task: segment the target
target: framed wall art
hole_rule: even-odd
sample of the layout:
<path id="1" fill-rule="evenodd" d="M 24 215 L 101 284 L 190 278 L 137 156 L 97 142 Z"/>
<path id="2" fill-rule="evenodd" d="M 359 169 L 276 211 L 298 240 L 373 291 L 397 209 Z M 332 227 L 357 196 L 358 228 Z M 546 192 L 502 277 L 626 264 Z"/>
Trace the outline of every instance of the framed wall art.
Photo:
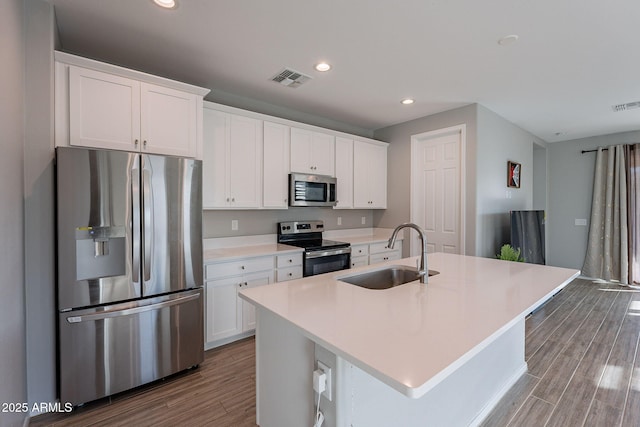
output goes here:
<path id="1" fill-rule="evenodd" d="M 507 176 L 507 187 L 512 188 L 520 188 L 521 180 L 521 164 L 513 161 L 508 161 Z"/>

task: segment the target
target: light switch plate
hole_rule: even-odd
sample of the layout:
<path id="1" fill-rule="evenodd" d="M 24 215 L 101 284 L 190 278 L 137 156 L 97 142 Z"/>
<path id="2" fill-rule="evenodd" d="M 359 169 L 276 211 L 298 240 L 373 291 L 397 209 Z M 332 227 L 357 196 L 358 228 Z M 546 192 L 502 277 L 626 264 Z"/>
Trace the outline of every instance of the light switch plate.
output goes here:
<path id="1" fill-rule="evenodd" d="M 578 226 L 586 226 L 587 224 L 587 220 L 585 219 L 575 219 L 575 225 Z"/>

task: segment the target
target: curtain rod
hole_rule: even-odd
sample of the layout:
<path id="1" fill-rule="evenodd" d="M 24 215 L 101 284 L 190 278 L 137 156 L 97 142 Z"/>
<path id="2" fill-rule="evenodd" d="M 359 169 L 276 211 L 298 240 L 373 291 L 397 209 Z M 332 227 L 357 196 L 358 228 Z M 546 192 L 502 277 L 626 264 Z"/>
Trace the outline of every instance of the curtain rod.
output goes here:
<path id="1" fill-rule="evenodd" d="M 596 149 L 592 149 L 594 150 L 582 150 L 581 153 L 583 154 L 593 152 L 597 152 L 598 150 Z M 629 145 L 631 146 L 630 149 L 633 150 L 635 145 L 638 143 L 634 143 L 632 144 L 621 144 L 624 145 Z M 609 149 L 607 148 L 602 148 L 603 151 L 607 151 Z"/>

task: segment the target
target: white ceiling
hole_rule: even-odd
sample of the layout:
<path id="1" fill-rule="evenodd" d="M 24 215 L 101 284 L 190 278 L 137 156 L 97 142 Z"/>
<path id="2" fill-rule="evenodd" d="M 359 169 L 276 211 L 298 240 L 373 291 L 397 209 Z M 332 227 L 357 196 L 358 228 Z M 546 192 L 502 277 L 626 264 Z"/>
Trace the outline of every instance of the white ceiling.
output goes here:
<path id="1" fill-rule="evenodd" d="M 610 106 L 640 100 L 640 37 L 637 31 L 640 14 L 640 2 L 633 0 L 306 0 L 180 0 L 176 11 L 161 10 L 148 0 L 49 0 L 55 7 L 62 50 L 210 88 L 214 99 L 217 92 L 253 99 L 372 130 L 477 102 L 548 142 L 640 129 L 640 109 L 614 113 Z M 314 79 L 293 90 L 268 80 L 286 66 L 310 75 Z M 332 63 L 335 69 L 324 74 L 313 71 L 313 65 L 322 59 Z M 499 38 L 516 33 L 520 41 L 510 46 L 498 46 Z M 417 103 L 409 107 L 399 104 L 403 97 L 414 97 Z"/>

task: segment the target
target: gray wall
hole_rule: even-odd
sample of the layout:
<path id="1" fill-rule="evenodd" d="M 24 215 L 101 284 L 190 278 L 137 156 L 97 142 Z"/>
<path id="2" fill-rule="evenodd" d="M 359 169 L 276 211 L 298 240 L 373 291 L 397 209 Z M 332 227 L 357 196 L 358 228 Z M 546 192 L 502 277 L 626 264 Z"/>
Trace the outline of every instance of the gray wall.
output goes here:
<path id="1" fill-rule="evenodd" d="M 547 162 L 547 143 L 543 146 L 534 143 L 533 148 L 533 204 L 532 209 L 539 210 L 546 210 L 548 202 L 547 200 L 548 192 L 547 179 L 548 175 Z"/>
<path id="2" fill-rule="evenodd" d="M 603 146 L 640 142 L 640 131 L 636 131 L 579 139 L 558 143 L 548 144 L 549 195 L 548 199 L 549 203 L 547 219 L 548 252 L 547 263 L 551 265 L 569 268 L 581 269 L 584 261 L 588 235 L 588 226 L 575 226 L 575 219 L 586 219 L 589 224 L 590 217 L 595 159 L 595 153 L 581 154 L 581 150 L 588 150 Z"/>
<path id="3" fill-rule="evenodd" d="M 217 90 L 213 90 L 204 98 L 209 101 L 254 112 L 273 116 L 298 122 L 340 131 L 365 137 L 372 138 L 373 134 L 372 130 L 359 127 L 346 123 L 337 121 L 272 104 L 224 92 Z"/>
<path id="4" fill-rule="evenodd" d="M 486 108 L 478 104 L 477 145 L 476 210 L 476 256 L 493 257 L 498 253 L 501 245 L 510 242 L 509 211 L 514 210 L 532 209 L 533 199 L 533 150 L 535 144 L 544 144 L 546 143 Z M 507 188 L 507 161 L 514 161 L 522 164 L 520 188 Z"/>
<path id="5" fill-rule="evenodd" d="M 334 210 L 330 208 L 290 208 L 286 210 L 244 210 L 226 211 L 222 210 L 204 211 L 203 216 L 203 234 L 205 238 L 273 234 L 277 233 L 277 223 L 281 221 L 308 220 L 324 220 L 325 230 L 348 229 L 368 227 L 373 227 L 373 215 L 371 210 Z M 231 220 L 238 220 L 238 231 L 231 231 Z M 341 216 L 342 226 L 337 226 L 337 220 Z M 365 217 L 365 225 L 362 224 L 362 217 Z"/>
<path id="6" fill-rule="evenodd" d="M 466 203 L 467 207 L 466 220 L 467 233 L 465 253 L 470 256 L 475 254 L 475 213 L 476 139 L 477 106 L 475 104 L 417 119 L 396 125 L 376 130 L 373 138 L 390 143 L 388 155 L 388 209 L 383 211 L 374 211 L 373 218 L 374 226 L 392 228 L 403 222 L 410 221 L 410 192 L 411 136 L 426 132 L 462 124 L 466 124 L 466 163 L 467 167 L 466 192 Z M 404 245 L 403 251 L 406 256 L 409 252 L 409 245 Z"/>
<path id="7" fill-rule="evenodd" d="M 0 160 L 0 242 L 2 249 L 0 260 L 0 271 L 2 275 L 0 286 L 0 367 L 0 403 L 9 402 L 27 402 L 25 345 L 24 266 L 23 158 L 24 142 L 24 73 L 25 69 L 24 32 L 23 24 L 24 18 L 23 2 L 19 0 L 5 0 L 0 3 L 0 26 L 2 33 L 0 40 L 0 64 L 2 64 L 2 77 L 0 81 L 0 90 L 2 102 L 0 106 L 0 141 L 2 153 Z M 18 426 L 22 424 L 26 414 L 18 412 L 12 413 L 0 413 L 0 426 Z"/>
<path id="8" fill-rule="evenodd" d="M 28 83 L 25 87 L 26 114 L 25 119 L 24 184 L 25 208 L 25 274 L 27 370 L 28 400 L 31 406 L 35 403 L 56 401 L 55 259 L 54 239 L 55 235 L 54 213 L 53 128 L 53 56 L 55 25 L 53 6 L 41 0 L 26 0 L 26 63 L 25 78 Z"/>
<path id="9" fill-rule="evenodd" d="M 375 131 L 374 138 L 389 142 L 388 209 L 384 211 L 374 211 L 374 226 L 391 228 L 410 219 L 410 160 L 411 136 L 426 132 L 466 123 L 466 254 L 488 257 L 494 257 L 502 244 L 509 242 L 509 211 L 516 209 L 532 209 L 534 186 L 533 175 L 534 165 L 533 146 L 545 147 L 545 142 L 499 116 L 481 105 L 475 104 L 414 120 Z M 521 189 L 507 189 L 507 160 L 515 161 L 522 164 L 523 170 Z M 537 183 L 544 187 L 539 191 L 544 191 L 545 182 Z"/>

